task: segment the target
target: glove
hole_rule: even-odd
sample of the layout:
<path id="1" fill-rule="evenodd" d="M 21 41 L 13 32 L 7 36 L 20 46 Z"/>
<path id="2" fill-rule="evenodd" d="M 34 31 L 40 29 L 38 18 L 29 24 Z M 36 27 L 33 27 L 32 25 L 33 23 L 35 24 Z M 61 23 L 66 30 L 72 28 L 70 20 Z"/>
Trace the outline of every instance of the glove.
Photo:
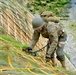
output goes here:
<path id="1" fill-rule="evenodd" d="M 32 49 L 33 48 L 28 47 L 27 48 L 23 48 L 22 51 L 24 51 L 30 53 Z"/>
<path id="2" fill-rule="evenodd" d="M 32 48 L 28 47 L 26 48 L 26 52 L 30 53 L 32 50 Z"/>

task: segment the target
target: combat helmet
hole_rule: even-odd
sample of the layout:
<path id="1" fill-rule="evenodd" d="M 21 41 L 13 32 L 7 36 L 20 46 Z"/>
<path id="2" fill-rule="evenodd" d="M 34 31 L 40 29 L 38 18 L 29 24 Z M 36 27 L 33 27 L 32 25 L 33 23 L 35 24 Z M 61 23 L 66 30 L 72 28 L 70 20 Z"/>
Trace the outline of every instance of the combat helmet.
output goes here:
<path id="1" fill-rule="evenodd" d="M 36 14 L 34 15 L 35 17 L 32 21 L 33 28 L 35 29 L 44 25 L 45 23 L 41 17 L 39 16 L 41 15 Z"/>

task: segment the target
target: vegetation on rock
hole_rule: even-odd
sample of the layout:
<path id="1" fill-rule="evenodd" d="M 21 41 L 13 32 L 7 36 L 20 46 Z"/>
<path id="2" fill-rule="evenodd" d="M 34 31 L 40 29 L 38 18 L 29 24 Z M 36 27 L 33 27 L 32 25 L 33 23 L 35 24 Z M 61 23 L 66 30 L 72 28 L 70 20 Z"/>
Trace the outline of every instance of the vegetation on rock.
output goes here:
<path id="1" fill-rule="evenodd" d="M 20 48 L 22 44 L 18 41 L 13 39 L 12 37 L 4 35 L 0 36 L 0 45 L 1 43 L 0 48 L 0 58 L 1 56 L 0 61 L 0 73 L 1 75 L 5 75 L 9 74 L 10 75 L 10 74 L 14 75 L 18 74 L 19 75 L 41 75 L 39 74 L 46 75 L 76 75 L 72 72 L 70 72 L 63 69 L 59 67 L 54 68 L 51 64 L 51 62 L 50 62 L 47 64 L 44 59 L 39 56 L 37 57 L 31 56 L 30 54 L 23 52 L 22 52 L 21 48 Z"/>
<path id="2" fill-rule="evenodd" d="M 31 0 L 33 1 L 29 1 L 29 4 L 28 2 L 27 6 L 32 13 L 40 13 L 46 10 L 54 12 L 56 15 L 59 15 L 61 12 L 63 8 L 66 3 L 69 3 L 70 0 Z"/>

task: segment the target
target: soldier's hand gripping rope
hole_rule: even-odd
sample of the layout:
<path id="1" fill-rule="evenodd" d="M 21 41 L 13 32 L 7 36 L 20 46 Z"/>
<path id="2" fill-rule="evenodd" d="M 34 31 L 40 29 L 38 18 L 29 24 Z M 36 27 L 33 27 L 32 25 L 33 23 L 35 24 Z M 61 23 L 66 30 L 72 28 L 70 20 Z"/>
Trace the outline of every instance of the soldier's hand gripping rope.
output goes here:
<path id="1" fill-rule="evenodd" d="M 34 56 L 37 56 L 37 52 L 43 51 L 45 47 L 46 47 L 50 44 L 48 44 L 46 45 L 40 49 L 35 51 L 31 51 L 33 50 L 29 47 L 25 48 L 27 49 L 22 49 L 22 51 L 24 51 Z"/>

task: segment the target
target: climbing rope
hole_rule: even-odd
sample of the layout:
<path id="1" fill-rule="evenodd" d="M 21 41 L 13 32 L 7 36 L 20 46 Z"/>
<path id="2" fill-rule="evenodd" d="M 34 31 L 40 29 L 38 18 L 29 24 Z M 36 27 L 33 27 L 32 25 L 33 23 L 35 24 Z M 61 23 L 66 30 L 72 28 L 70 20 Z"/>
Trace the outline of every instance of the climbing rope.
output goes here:
<path id="1" fill-rule="evenodd" d="M 45 50 L 44 47 L 45 49 L 48 45 L 49 44 L 46 45 L 40 49 L 37 50 L 33 52 L 30 52 L 28 53 L 34 56 L 37 56 L 37 52 L 39 52 Z"/>

